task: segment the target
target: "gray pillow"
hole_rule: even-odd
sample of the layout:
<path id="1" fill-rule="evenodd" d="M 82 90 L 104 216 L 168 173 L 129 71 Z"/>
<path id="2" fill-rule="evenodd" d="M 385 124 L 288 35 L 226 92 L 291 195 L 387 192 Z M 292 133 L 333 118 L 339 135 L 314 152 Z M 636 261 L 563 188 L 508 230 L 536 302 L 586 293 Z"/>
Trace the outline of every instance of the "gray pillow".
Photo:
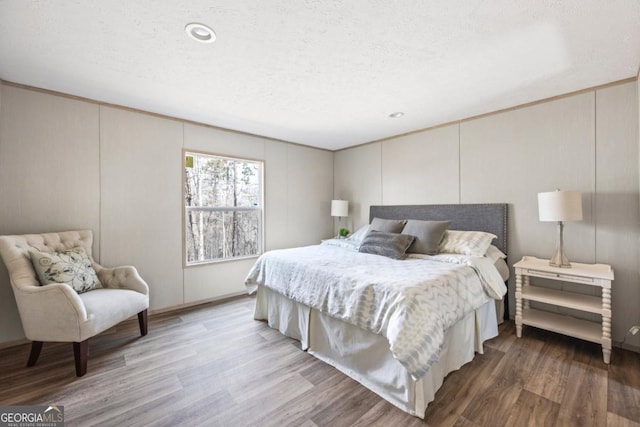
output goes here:
<path id="1" fill-rule="evenodd" d="M 370 227 L 370 230 L 373 231 L 373 230 L 382 232 L 391 233 L 400 233 L 406 224 L 406 220 L 398 220 L 382 219 L 377 217 L 372 220 Z"/>
<path id="2" fill-rule="evenodd" d="M 438 253 L 438 247 L 446 231 L 450 224 L 450 221 L 434 221 L 412 220 L 410 218 L 402 231 L 402 234 L 410 235 L 415 237 L 414 241 L 407 251 L 409 253 L 430 254 L 434 254 Z"/>
<path id="3" fill-rule="evenodd" d="M 389 233 L 371 230 L 363 240 L 359 248 L 359 252 L 380 255 L 395 259 L 404 259 L 407 248 L 412 244 L 414 237 L 409 235 L 394 233 Z"/>

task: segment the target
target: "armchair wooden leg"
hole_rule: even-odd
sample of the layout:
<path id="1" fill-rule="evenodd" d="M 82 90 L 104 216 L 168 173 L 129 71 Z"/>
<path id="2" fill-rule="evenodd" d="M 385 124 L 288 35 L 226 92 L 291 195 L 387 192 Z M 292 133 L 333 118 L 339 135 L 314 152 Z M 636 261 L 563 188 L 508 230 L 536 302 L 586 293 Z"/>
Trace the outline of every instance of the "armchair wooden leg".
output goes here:
<path id="1" fill-rule="evenodd" d="M 30 367 L 35 365 L 39 357 L 43 344 L 43 342 L 39 341 L 32 341 L 31 351 L 29 357 L 27 365 L 27 367 Z"/>
<path id="2" fill-rule="evenodd" d="M 146 336 L 148 332 L 147 309 L 143 311 L 138 313 L 139 326 L 140 330 L 141 336 Z"/>
<path id="3" fill-rule="evenodd" d="M 87 369 L 88 349 L 88 339 L 81 342 L 73 342 L 76 374 L 79 377 L 85 375 Z"/>

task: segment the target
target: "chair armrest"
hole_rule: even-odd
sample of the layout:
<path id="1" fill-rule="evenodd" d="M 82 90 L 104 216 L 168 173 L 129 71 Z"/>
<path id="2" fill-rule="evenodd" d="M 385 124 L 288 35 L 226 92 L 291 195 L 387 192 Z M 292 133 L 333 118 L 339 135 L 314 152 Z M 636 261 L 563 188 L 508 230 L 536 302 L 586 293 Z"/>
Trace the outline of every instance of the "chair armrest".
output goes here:
<path id="1" fill-rule="evenodd" d="M 33 312 L 43 316 L 44 321 L 52 316 L 61 319 L 67 319 L 68 323 L 86 322 L 88 318 L 85 306 L 76 292 L 70 285 L 61 283 L 55 283 L 44 286 L 34 285 L 24 285 L 14 288 L 19 309 L 24 312 L 25 316 L 29 318 L 33 317 Z"/>
<path id="2" fill-rule="evenodd" d="M 139 275 L 135 267 L 131 266 L 127 266 L 111 268 L 106 268 L 96 264 L 94 267 L 101 283 L 104 288 L 121 289 L 126 289 L 133 290 L 145 295 L 149 295 L 149 288 L 145 281 Z"/>

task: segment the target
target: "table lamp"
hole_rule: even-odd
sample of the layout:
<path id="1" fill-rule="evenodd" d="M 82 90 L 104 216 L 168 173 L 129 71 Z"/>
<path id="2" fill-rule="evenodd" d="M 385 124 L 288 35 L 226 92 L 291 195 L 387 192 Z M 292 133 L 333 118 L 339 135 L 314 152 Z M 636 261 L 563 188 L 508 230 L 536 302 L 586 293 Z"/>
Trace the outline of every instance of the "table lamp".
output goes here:
<path id="1" fill-rule="evenodd" d="M 350 203 L 346 200 L 332 200 L 331 203 L 331 216 L 336 217 L 344 217 L 348 216 L 348 203 Z"/>
<path id="2" fill-rule="evenodd" d="M 569 268 L 572 267 L 564 253 L 563 244 L 563 222 L 568 221 L 578 221 L 583 219 L 582 210 L 582 203 L 581 192 L 570 190 L 565 191 L 557 190 L 557 191 L 538 193 L 539 220 L 557 222 L 558 226 L 558 239 L 555 253 L 548 264 L 554 267 Z"/>

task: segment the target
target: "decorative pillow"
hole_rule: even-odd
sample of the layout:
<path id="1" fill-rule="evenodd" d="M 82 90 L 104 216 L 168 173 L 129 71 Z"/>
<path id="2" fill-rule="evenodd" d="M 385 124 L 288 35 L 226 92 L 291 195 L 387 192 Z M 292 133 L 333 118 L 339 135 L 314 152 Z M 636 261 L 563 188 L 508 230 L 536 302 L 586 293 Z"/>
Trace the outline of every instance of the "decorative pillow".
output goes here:
<path id="1" fill-rule="evenodd" d="M 354 241 L 359 245 L 364 238 L 368 233 L 370 228 L 369 224 L 361 227 L 356 231 L 348 236 L 346 240 Z"/>
<path id="2" fill-rule="evenodd" d="M 508 280 L 510 275 L 510 271 L 508 266 L 504 259 L 500 258 L 494 261 L 494 265 L 499 273 L 503 280 L 503 281 L 507 281 Z"/>
<path id="3" fill-rule="evenodd" d="M 494 234 L 477 231 L 469 231 L 447 230 L 438 248 L 438 253 L 444 253 L 459 254 L 473 256 L 484 256 L 493 239 L 497 238 Z"/>
<path id="4" fill-rule="evenodd" d="M 499 259 L 506 259 L 507 257 L 508 256 L 501 251 L 495 246 L 494 245 L 490 245 L 487 249 L 486 253 L 483 255 L 491 259 L 495 262 Z"/>
<path id="5" fill-rule="evenodd" d="M 433 221 L 413 220 L 409 219 L 402 231 L 402 234 L 415 236 L 414 242 L 407 251 L 409 253 L 432 254 L 437 253 L 439 244 L 443 237 L 445 232 L 450 225 L 450 221 Z"/>
<path id="6" fill-rule="evenodd" d="M 363 240 L 359 248 L 359 252 L 380 255 L 395 259 L 404 259 L 406 251 L 413 242 L 415 237 L 413 236 L 395 233 L 389 233 L 371 230 Z"/>
<path id="7" fill-rule="evenodd" d="M 398 220 L 382 219 L 377 217 L 372 220 L 370 226 L 370 230 L 374 231 L 372 230 L 388 233 L 400 233 L 406 224 L 406 220 Z"/>
<path id="8" fill-rule="evenodd" d="M 53 283 L 64 283 L 70 285 L 78 294 L 102 287 L 94 270 L 90 259 L 83 248 L 79 247 L 60 252 L 55 252 L 51 253 L 34 250 L 30 250 L 31 260 L 41 285 L 47 285 Z"/>

